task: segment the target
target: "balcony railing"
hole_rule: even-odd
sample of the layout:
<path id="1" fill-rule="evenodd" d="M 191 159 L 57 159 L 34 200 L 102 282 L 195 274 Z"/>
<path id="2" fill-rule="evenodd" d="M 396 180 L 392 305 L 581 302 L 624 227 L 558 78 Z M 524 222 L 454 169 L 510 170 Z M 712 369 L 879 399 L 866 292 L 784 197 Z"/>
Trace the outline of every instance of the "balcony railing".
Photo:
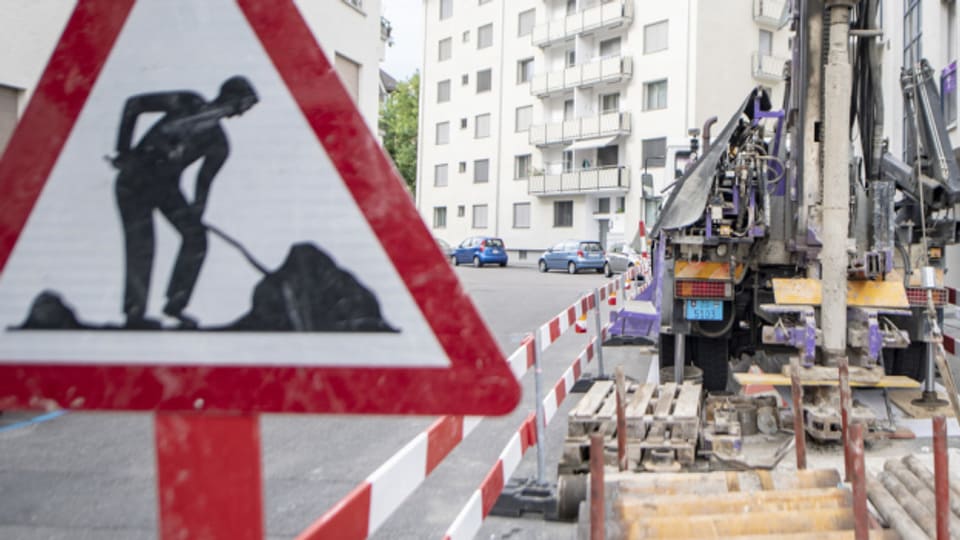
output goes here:
<path id="1" fill-rule="evenodd" d="M 775 27 L 779 26 L 784 9 L 787 6 L 785 0 L 754 0 L 753 11 L 753 16 L 756 23 Z"/>
<path id="2" fill-rule="evenodd" d="M 787 58 L 762 54 L 755 51 L 752 55 L 752 72 L 754 77 L 761 80 L 770 81 L 779 81 L 783 79 L 783 68 Z"/>
<path id="3" fill-rule="evenodd" d="M 529 143 L 538 146 L 542 146 L 572 142 L 576 140 L 598 137 L 630 134 L 631 129 L 630 112 L 614 112 L 595 116 L 578 118 L 564 122 L 531 126 L 529 133 Z"/>
<path id="4" fill-rule="evenodd" d="M 531 38 L 533 46 L 546 47 L 557 42 L 563 41 L 578 34 L 601 28 L 612 28 L 632 21 L 632 4 L 630 0 L 622 0 L 603 4 L 580 11 L 560 19 L 554 20 L 534 27 Z"/>
<path id="5" fill-rule="evenodd" d="M 531 94 L 540 97 L 578 87 L 587 87 L 595 84 L 607 82 L 615 82 L 629 79 L 632 75 L 632 58 L 616 56 L 578 65 L 559 71 L 535 75 L 531 81 Z"/>
<path id="6" fill-rule="evenodd" d="M 583 192 L 612 191 L 628 191 L 630 186 L 629 168 L 621 166 L 600 168 L 586 169 L 556 174 L 534 174 L 529 177 L 528 186 L 528 194 L 537 195 L 554 195 L 573 194 Z"/>

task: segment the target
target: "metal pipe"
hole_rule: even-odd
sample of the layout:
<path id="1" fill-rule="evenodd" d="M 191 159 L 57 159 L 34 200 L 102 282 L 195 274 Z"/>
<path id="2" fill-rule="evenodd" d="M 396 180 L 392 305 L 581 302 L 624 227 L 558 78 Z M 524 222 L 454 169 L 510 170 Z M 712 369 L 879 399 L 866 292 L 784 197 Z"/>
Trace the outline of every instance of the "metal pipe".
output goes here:
<path id="1" fill-rule="evenodd" d="M 851 481 L 852 461 L 852 455 L 849 432 L 850 424 L 850 411 L 852 407 L 852 403 L 851 392 L 849 384 L 849 372 L 848 359 L 845 355 L 841 355 L 838 359 L 839 387 L 841 411 L 842 435 L 843 448 L 844 452 L 845 476 L 846 481 Z"/>
<path id="2" fill-rule="evenodd" d="M 881 472 L 877 477 L 887 490 L 903 508 L 910 517 L 925 533 L 929 538 L 935 538 L 936 532 L 936 522 L 933 510 L 926 507 L 916 499 L 910 491 L 894 476 L 885 472 Z"/>
<path id="3" fill-rule="evenodd" d="M 935 400 L 937 396 L 935 382 L 936 365 L 935 360 L 935 350 L 936 344 L 932 342 L 927 342 L 925 345 L 926 357 L 926 375 L 923 384 L 923 389 L 924 395 L 931 395 Z"/>
<path id="4" fill-rule="evenodd" d="M 803 393 L 802 385 L 800 384 L 799 367 L 799 357 L 794 355 L 791 359 L 791 385 L 794 415 L 793 423 L 795 439 L 795 448 L 797 464 L 797 469 L 802 470 L 806 469 L 805 427 L 804 427 L 802 403 Z"/>
<path id="5" fill-rule="evenodd" d="M 823 333 L 823 346 L 829 356 L 845 355 L 847 335 L 847 284 L 850 182 L 849 177 L 850 150 L 849 137 L 850 97 L 852 90 L 852 72 L 849 60 L 849 23 L 852 0 L 827 0 L 826 5 L 829 11 L 829 41 L 823 83 L 824 108 L 823 121 L 823 190 L 821 202 L 822 211 L 819 226 L 823 243 L 820 256 L 822 280 L 821 326 Z"/>
<path id="6" fill-rule="evenodd" d="M 545 485 L 545 458 L 544 447 L 545 413 L 543 403 L 542 379 L 541 350 L 540 343 L 541 337 L 539 331 L 534 331 L 534 367 L 536 414 L 537 475 L 537 481 L 538 485 Z"/>
<path id="7" fill-rule="evenodd" d="M 888 459 L 884 465 L 884 470 L 893 475 L 909 490 L 915 494 L 920 503 L 929 508 L 936 508 L 940 499 L 935 495 L 932 474 L 930 478 L 931 483 L 927 484 L 924 480 L 916 475 L 900 461 L 896 459 Z M 952 513 L 948 510 L 949 529 L 960 533 L 960 518 Z M 955 501 L 947 500 L 948 505 L 952 506 Z M 952 534 L 952 538 L 960 538 L 959 534 Z"/>
<path id="8" fill-rule="evenodd" d="M 675 334 L 675 343 L 674 360 L 675 364 L 674 369 L 674 382 L 681 385 L 684 378 L 685 346 L 685 334 L 677 333 Z"/>
<path id="9" fill-rule="evenodd" d="M 590 540 L 605 540 L 604 463 L 604 434 L 595 432 L 590 435 Z"/>
<path id="10" fill-rule="evenodd" d="M 869 530 L 866 489 L 866 483 L 864 459 L 863 434 L 864 425 L 856 423 L 851 426 L 851 437 L 853 460 L 852 478 L 851 482 L 853 494 L 853 509 L 855 524 L 855 540 L 869 540 Z"/>
<path id="11" fill-rule="evenodd" d="M 596 343 L 596 348 L 598 372 L 598 378 L 602 378 L 605 376 L 604 367 L 602 339 L 602 326 L 600 312 L 600 300 L 599 289 L 594 288 L 595 317 Z"/>
<path id="12" fill-rule="evenodd" d="M 945 417 L 937 414 L 932 420 L 933 430 L 934 464 L 935 485 L 937 540 L 943 540 L 950 537 L 950 495 L 946 437 L 947 433 Z"/>
<path id="13" fill-rule="evenodd" d="M 616 366 L 615 371 L 616 409 L 617 435 L 617 460 L 619 471 L 627 471 L 626 438 L 625 395 L 625 374 L 622 366 Z"/>
<path id="14" fill-rule="evenodd" d="M 905 467 L 926 485 L 931 492 L 935 492 L 935 476 L 915 456 L 909 455 L 903 458 L 902 462 Z M 950 486 L 951 495 L 949 499 L 952 510 L 955 515 L 960 519 L 960 491 L 952 483 Z"/>
<path id="15" fill-rule="evenodd" d="M 930 540 L 927 535 L 912 519 L 880 482 L 873 478 L 868 476 L 866 480 L 867 493 L 870 501 L 889 525 L 901 536 L 902 540 Z"/>

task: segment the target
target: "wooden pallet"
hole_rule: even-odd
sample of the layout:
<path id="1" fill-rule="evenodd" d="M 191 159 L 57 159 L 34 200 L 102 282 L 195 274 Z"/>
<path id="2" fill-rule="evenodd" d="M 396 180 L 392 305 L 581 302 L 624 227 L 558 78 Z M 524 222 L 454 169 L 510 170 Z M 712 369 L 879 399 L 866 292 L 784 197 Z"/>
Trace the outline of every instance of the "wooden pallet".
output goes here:
<path id="1" fill-rule="evenodd" d="M 677 462 L 683 465 L 692 465 L 699 427 L 699 409 L 701 385 L 687 383 L 680 385 L 669 383 L 659 386 L 652 383 L 629 384 L 626 390 L 625 407 L 628 462 L 631 468 L 639 465 L 647 452 L 671 452 Z M 568 433 L 559 467 L 562 473 L 585 471 L 588 467 L 590 433 L 603 433 L 605 440 L 605 461 L 613 466 L 616 462 L 616 394 L 613 381 L 597 381 L 568 415 Z"/>

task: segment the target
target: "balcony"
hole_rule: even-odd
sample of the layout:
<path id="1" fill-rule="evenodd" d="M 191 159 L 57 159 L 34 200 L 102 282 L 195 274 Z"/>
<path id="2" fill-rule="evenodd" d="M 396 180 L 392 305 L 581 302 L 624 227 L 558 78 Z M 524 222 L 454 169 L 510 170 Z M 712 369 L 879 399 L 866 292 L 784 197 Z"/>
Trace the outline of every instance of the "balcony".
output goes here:
<path id="1" fill-rule="evenodd" d="M 628 0 L 621 0 L 603 4 L 580 11 L 560 19 L 554 20 L 534 27 L 531 38 L 533 45 L 543 48 L 573 37 L 579 34 L 603 28 L 614 28 L 620 25 L 632 22 L 632 3 Z"/>
<path id="2" fill-rule="evenodd" d="M 572 120 L 556 123 L 531 126 L 529 133 L 529 143 L 538 146 L 569 143 L 576 140 L 600 137 L 605 137 L 630 134 L 631 128 L 631 120 L 629 112 L 612 112 L 597 116 L 576 118 Z"/>
<path id="3" fill-rule="evenodd" d="M 632 57 L 615 56 L 578 65 L 559 71 L 534 76 L 530 83 L 531 95 L 539 97 L 544 97 L 554 93 L 568 90 L 579 87 L 588 87 L 596 84 L 618 82 L 632 77 Z"/>
<path id="4" fill-rule="evenodd" d="M 528 182 L 528 194 L 541 196 L 558 195 L 565 195 L 589 192 L 611 191 L 616 192 L 625 192 L 629 190 L 630 184 L 629 169 L 623 166 L 615 166 L 600 168 L 586 169 L 556 174 L 535 174 L 530 176 Z"/>
<path id="5" fill-rule="evenodd" d="M 773 82 L 778 82 L 783 80 L 783 71 L 784 65 L 787 59 L 783 57 L 773 56 L 754 52 L 752 55 L 752 71 L 754 78 L 764 81 Z"/>
<path id="6" fill-rule="evenodd" d="M 787 4 L 785 0 L 754 0 L 753 11 L 753 17 L 755 22 L 762 25 L 773 27 L 779 27 Z"/>

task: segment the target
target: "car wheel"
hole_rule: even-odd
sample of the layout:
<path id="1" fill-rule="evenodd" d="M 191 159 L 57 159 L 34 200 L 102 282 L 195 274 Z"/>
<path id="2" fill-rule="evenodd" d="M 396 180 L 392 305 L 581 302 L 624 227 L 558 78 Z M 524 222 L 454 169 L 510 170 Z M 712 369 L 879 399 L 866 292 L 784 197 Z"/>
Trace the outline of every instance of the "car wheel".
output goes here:
<path id="1" fill-rule="evenodd" d="M 474 256 L 473 259 L 473 266 L 477 268 L 479 268 L 483 266 L 483 264 L 478 256 Z"/>
<path id="2" fill-rule="evenodd" d="M 538 264 L 539 271 L 543 273 L 545 273 L 549 270 L 545 261 L 541 259 Z"/>
<path id="3" fill-rule="evenodd" d="M 459 264 L 457 257 L 454 255 L 450 257 L 451 264 L 453 264 L 454 266 L 458 266 Z"/>
<path id="4" fill-rule="evenodd" d="M 503 267 L 507 266 L 507 263 L 506 262 L 503 262 L 499 263 L 500 268 L 501 267 Z"/>
<path id="5" fill-rule="evenodd" d="M 605 276 L 608 277 L 612 277 L 613 273 L 609 263 L 604 263 L 604 266 L 602 270 Z"/>
<path id="6" fill-rule="evenodd" d="M 568 263 L 568 273 L 571 274 L 576 274 L 577 272 L 577 268 L 575 263 L 571 261 L 571 262 Z"/>

